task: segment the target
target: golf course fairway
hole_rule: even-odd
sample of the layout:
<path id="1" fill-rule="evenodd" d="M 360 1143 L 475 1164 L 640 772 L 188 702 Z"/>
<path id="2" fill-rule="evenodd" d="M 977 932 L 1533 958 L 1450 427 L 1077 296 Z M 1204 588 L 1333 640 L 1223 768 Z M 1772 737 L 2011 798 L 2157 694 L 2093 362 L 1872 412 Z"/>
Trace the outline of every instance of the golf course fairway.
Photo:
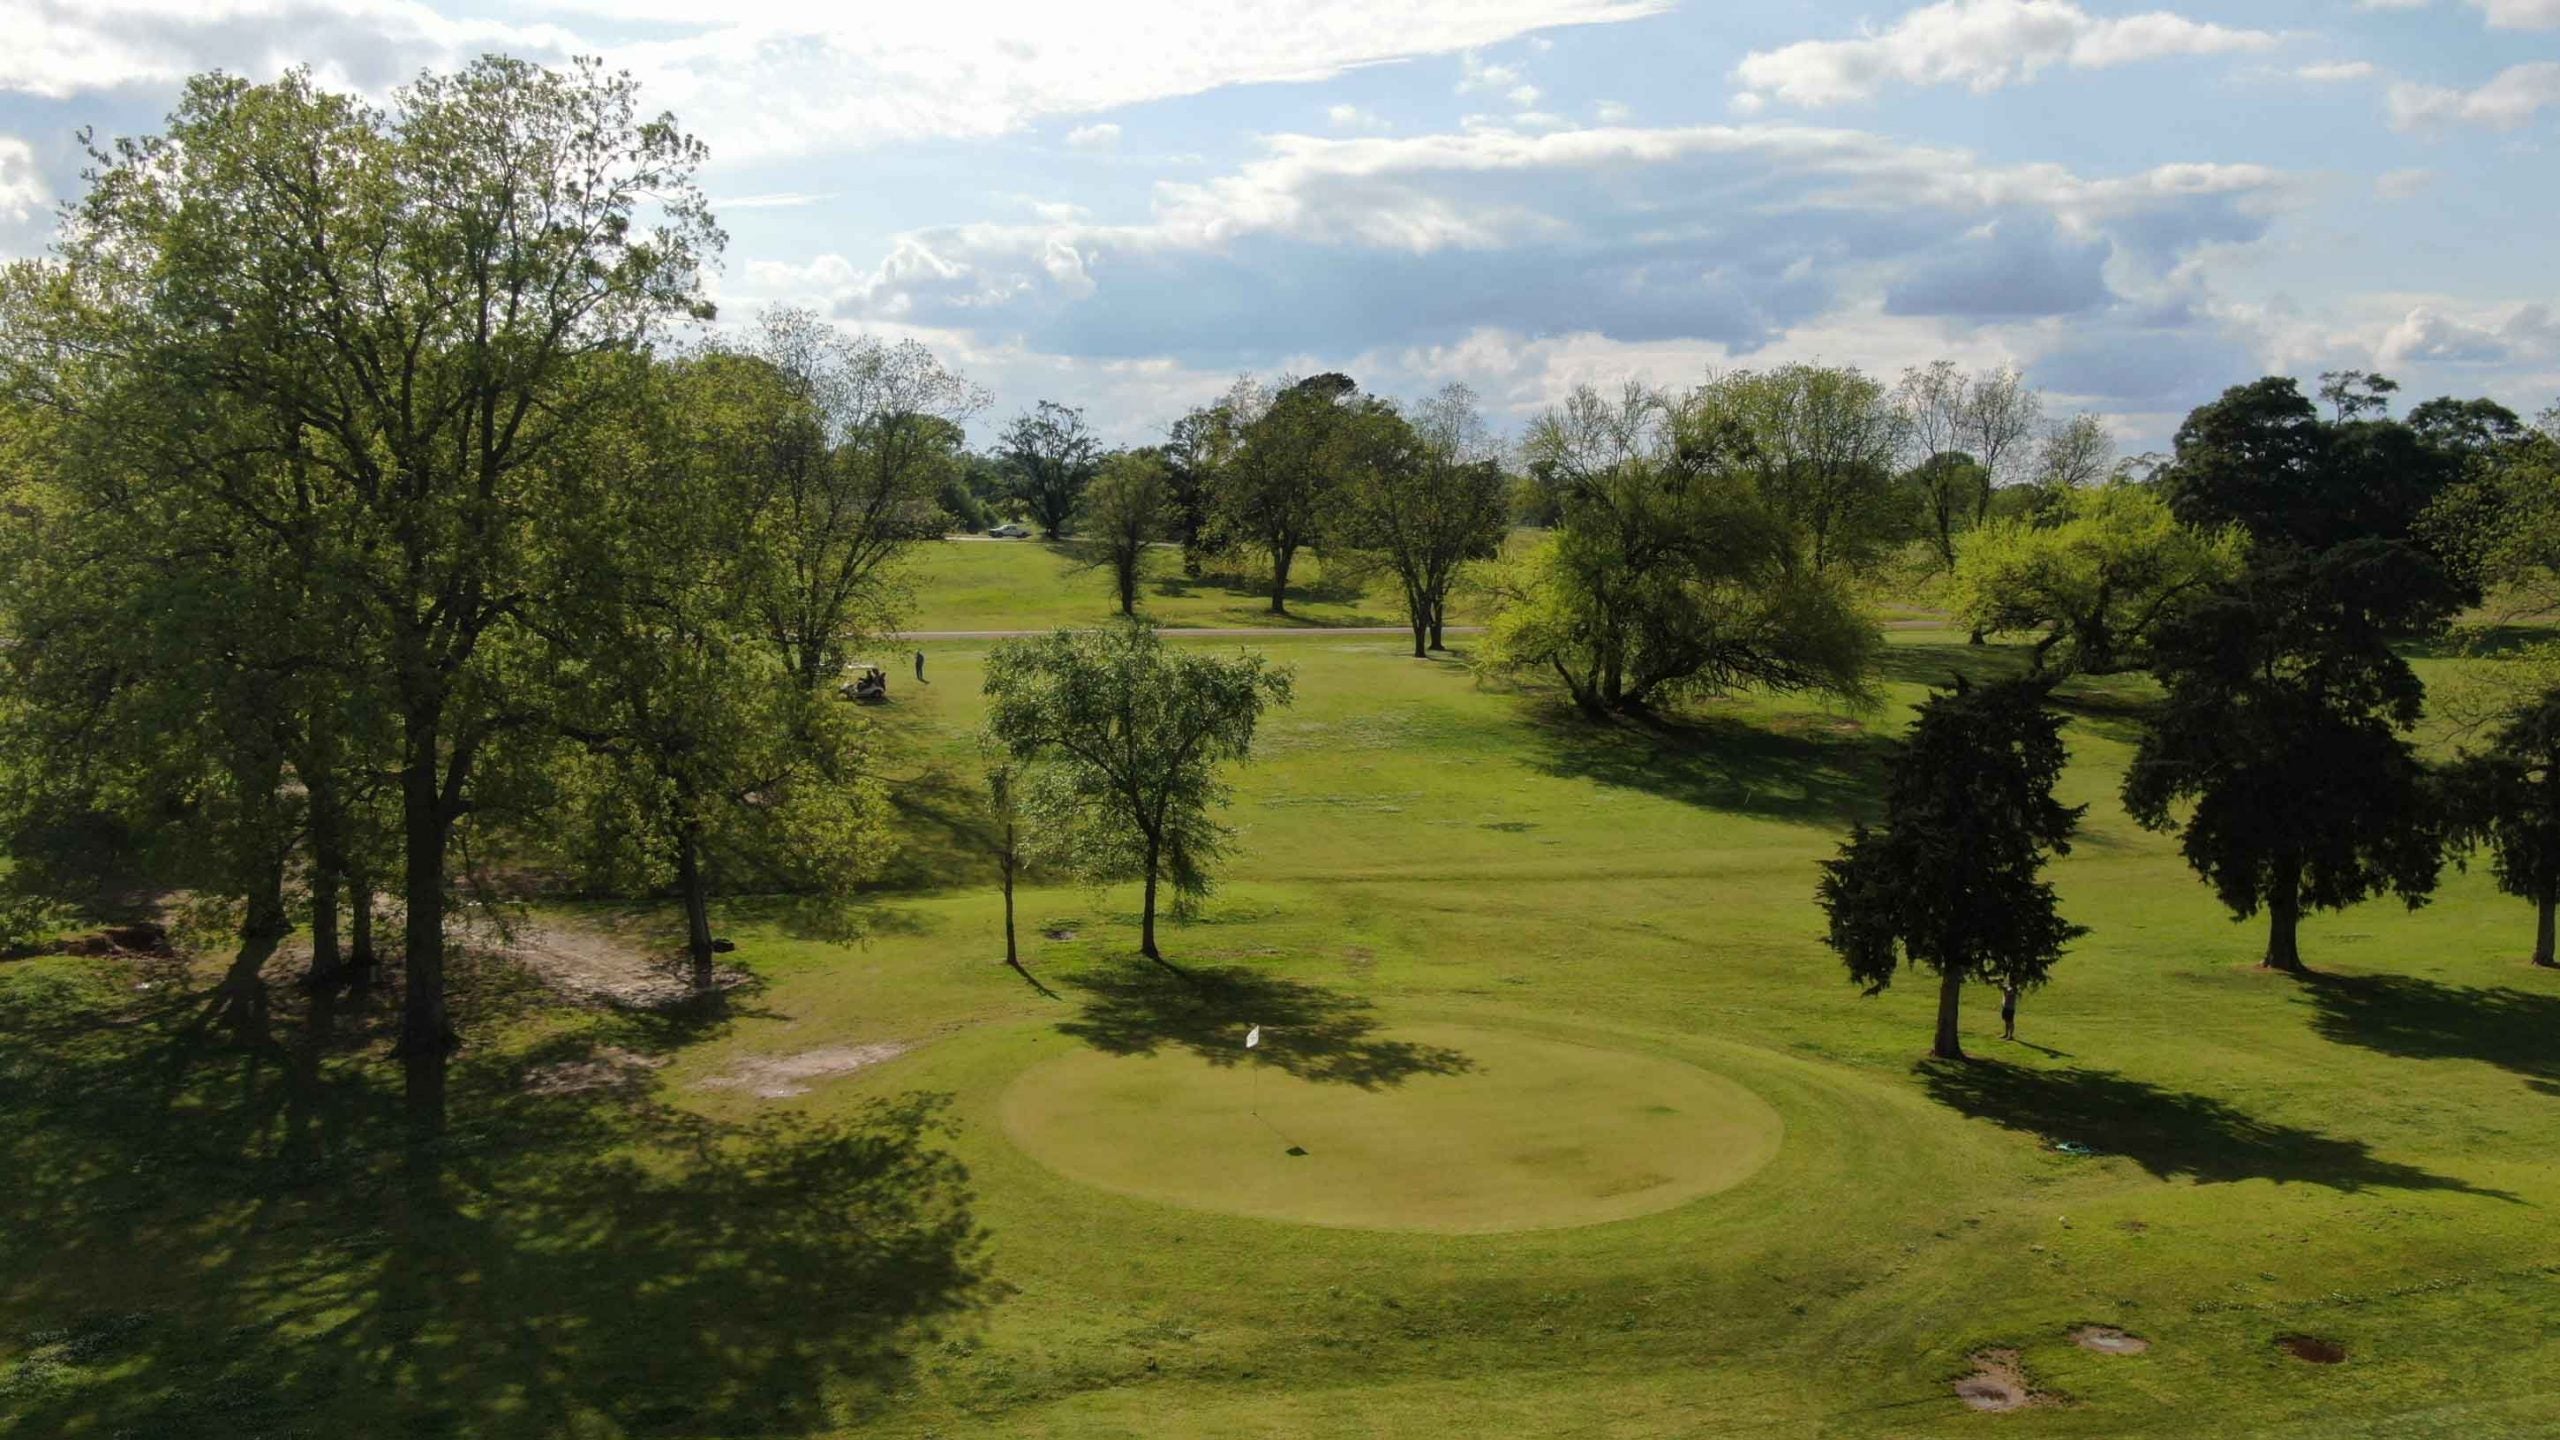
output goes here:
<path id="1" fill-rule="evenodd" d="M 1413 1025 L 1394 1036 L 1440 1060 L 1434 1069 L 1367 1086 L 1291 1074 L 1287 1033 L 1267 1033 L 1264 1051 L 1225 1054 L 1176 1048 L 1138 1056 L 1079 1051 L 1034 1065 L 1014 1080 L 1002 1103 L 1004 1131 L 1014 1143 L 1050 1169 L 1086 1185 L 1199 1210 L 1334 1227 L 1484 1234 L 1590 1224 L 1654 1213 L 1743 1182 L 1775 1155 L 1785 1128 L 1774 1108 L 1733 1081 L 1669 1058 L 1481 1028 Z"/>

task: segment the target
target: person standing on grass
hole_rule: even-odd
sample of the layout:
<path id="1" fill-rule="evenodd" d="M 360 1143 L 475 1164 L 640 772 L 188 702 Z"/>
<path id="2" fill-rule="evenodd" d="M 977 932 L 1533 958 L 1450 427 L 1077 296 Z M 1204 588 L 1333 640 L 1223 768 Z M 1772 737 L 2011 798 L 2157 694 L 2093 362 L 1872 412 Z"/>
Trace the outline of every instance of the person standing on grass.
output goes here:
<path id="1" fill-rule="evenodd" d="M 2004 1040 L 2016 1041 L 2015 1026 L 2017 1009 L 2020 993 L 2020 987 L 2013 983 L 2004 984 L 2001 1012 Z"/>
<path id="2" fill-rule="evenodd" d="M 918 683 L 925 683 L 925 654 L 920 650 L 914 654 L 915 677 Z"/>

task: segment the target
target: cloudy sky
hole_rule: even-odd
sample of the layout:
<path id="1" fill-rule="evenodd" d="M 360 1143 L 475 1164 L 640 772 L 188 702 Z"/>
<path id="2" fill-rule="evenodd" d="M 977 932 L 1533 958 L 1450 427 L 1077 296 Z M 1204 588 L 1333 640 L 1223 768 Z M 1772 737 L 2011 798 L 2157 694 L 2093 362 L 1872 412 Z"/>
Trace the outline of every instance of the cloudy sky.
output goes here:
<path id="1" fill-rule="evenodd" d="M 1080 403 L 1114 441 L 1143 442 L 1240 373 L 1346 369 L 1376 392 L 1407 397 L 1462 379 L 1514 424 L 1582 380 L 1690 382 L 1712 368 L 1810 358 L 1891 374 L 1932 357 L 2021 364 L 2057 409 L 2101 412 L 2130 449 L 2160 445 L 2185 409 L 2240 378 L 2350 366 L 2383 369 L 2417 393 L 2488 394 L 2529 412 L 2559 399 L 2560 0 L 2170 0 L 2165 10 L 2094 0 L 1951 0 L 1910 8 L 1704 0 L 1133 0 L 1108 7 L 992 0 L 821 6 L 747 0 L 0 0 L 0 254 L 39 251 L 81 165 L 74 133 L 155 129 L 182 75 L 215 66 L 264 77 L 293 62 L 368 93 L 483 50 L 606 56 L 713 148 L 706 184 L 732 243 L 712 289 L 731 318 L 779 301 L 820 307 L 849 326 L 926 339 L 996 396 L 981 432 L 1040 397 Z"/>

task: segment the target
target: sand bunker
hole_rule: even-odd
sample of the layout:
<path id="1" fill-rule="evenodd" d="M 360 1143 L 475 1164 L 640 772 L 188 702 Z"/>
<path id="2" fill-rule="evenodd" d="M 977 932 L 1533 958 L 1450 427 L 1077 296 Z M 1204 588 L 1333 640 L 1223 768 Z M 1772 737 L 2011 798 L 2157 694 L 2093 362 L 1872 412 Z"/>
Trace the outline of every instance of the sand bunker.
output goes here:
<path id="1" fill-rule="evenodd" d="M 2128 1355 L 2144 1353 L 2151 1347 L 2149 1341 L 2114 1327 L 2094 1325 L 2085 1325 L 2071 1331 L 2071 1338 L 2079 1347 L 2098 1353 L 2114 1355 Z"/>
<path id="2" fill-rule="evenodd" d="M 585 1059 L 559 1061 L 528 1068 L 523 1083 L 528 1094 L 565 1095 L 612 1089 L 634 1082 L 668 1062 L 663 1058 L 647 1056 L 618 1047 L 607 1046 Z"/>
<path id="3" fill-rule="evenodd" d="M 745 1089 L 762 1098 L 786 1098 L 807 1093 L 812 1082 L 851 1073 L 905 1054 L 910 1047 L 904 1042 L 882 1042 L 864 1045 L 829 1047 L 783 1056 L 759 1056 L 742 1060 L 721 1074 L 698 1082 L 703 1089 Z"/>
<path id="4" fill-rule="evenodd" d="M 512 951 L 521 964 L 554 989 L 581 1001 L 631 1009 L 662 1009 L 686 1003 L 695 997 L 683 958 L 657 955 L 628 939 L 605 932 L 545 923 L 524 928 L 517 937 Z M 719 989 L 733 988 L 749 978 L 744 971 L 724 964 L 715 971 L 714 982 Z"/>
<path id="5" fill-rule="evenodd" d="M 1958 1398 L 1971 1410 L 2002 1413 L 2032 1404 L 2036 1397 L 2020 1367 L 2019 1355 L 2015 1350 L 1999 1349 L 1979 1352 L 1969 1357 L 1975 1368 L 1972 1373 L 1955 1381 L 1953 1387 Z"/>

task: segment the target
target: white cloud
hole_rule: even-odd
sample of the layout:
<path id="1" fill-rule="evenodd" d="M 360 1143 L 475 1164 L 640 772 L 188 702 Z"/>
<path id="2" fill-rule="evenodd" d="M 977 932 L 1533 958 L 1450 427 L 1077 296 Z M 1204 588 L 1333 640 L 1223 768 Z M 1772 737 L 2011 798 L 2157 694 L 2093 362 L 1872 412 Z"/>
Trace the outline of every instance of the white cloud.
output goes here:
<path id="1" fill-rule="evenodd" d="M 2472 0 L 2483 12 L 2487 24 L 2493 28 L 2523 29 L 2560 27 L 2560 0 Z"/>
<path id="2" fill-rule="evenodd" d="M 1104 151 L 1116 148 L 1122 135 L 1122 127 L 1115 123 L 1100 123 L 1073 128 L 1066 133 L 1065 143 L 1069 148 L 1084 151 Z"/>
<path id="3" fill-rule="evenodd" d="M 795 208 L 822 203 L 837 198 L 836 192 L 781 191 L 737 196 L 714 197 L 710 202 L 714 211 Z"/>
<path id="4" fill-rule="evenodd" d="M 2377 73 L 2376 67 L 2367 61 L 2343 61 L 2312 64 L 2299 67 L 2293 72 L 2296 78 L 2316 83 L 2335 83 L 2359 80 L 2371 77 Z"/>
<path id="5" fill-rule="evenodd" d="M 2413 307 L 2383 335 L 2373 351 L 2377 365 L 2400 366 L 2415 364 L 2506 365 L 2560 355 L 2560 321 L 2547 305 L 2533 304 L 2505 307 L 2494 313 L 2450 314 L 2444 306 L 2422 304 Z"/>
<path id="6" fill-rule="evenodd" d="M 2422 192 L 2437 179 L 2434 171 L 2422 168 L 2409 168 L 2384 172 L 2375 178 L 2374 188 L 2377 195 L 2386 199 L 2406 199 Z"/>
<path id="7" fill-rule="evenodd" d="M 42 214 L 51 198 L 36 162 L 33 150 L 24 140 L 11 136 L 0 136 L 0 220 L 13 225 L 24 223 Z"/>
<path id="8" fill-rule="evenodd" d="M 173 83 L 191 74 L 217 67 L 264 78 L 299 62 L 310 64 L 322 82 L 340 88 L 378 93 L 428 67 L 449 68 L 485 51 L 501 50 L 539 60 L 564 59 L 577 48 L 569 32 L 555 25 L 449 18 L 411 0 L 47 0 L 13 0 L 6 45 L 0 48 L 0 88 L 57 100 L 94 91 Z"/>
<path id="9" fill-rule="evenodd" d="M 1594 105 L 1593 112 L 1597 120 L 1604 125 L 1622 125 L 1631 118 L 1632 112 L 1629 106 L 1620 102 L 1603 100 Z"/>
<path id="10" fill-rule="evenodd" d="M 2542 107 L 2560 105 L 2560 62 L 2538 61 L 2510 66 L 2476 89 L 2467 90 L 2410 83 L 2395 84 L 2387 94 L 2387 108 L 2392 127 L 2403 130 L 2430 130 L 2453 124 L 2474 125 L 2497 130 L 2513 130 L 2529 122 Z"/>
<path id="11" fill-rule="evenodd" d="M 1329 126 L 1338 130 L 1366 133 L 1380 132 L 1392 128 L 1385 119 L 1373 111 L 1355 104 L 1343 103 L 1329 106 L 1326 113 Z"/>
<path id="12" fill-rule="evenodd" d="M 2159 11 L 2118 18 L 2097 18 L 2069 0 L 1943 0 L 1907 13 L 1887 30 L 1846 40 L 1808 41 L 1747 55 L 1734 72 L 1745 94 L 1804 107 L 1818 107 L 1872 99 L 1891 83 L 1924 86 L 1961 84 L 1978 93 L 2031 79 L 2049 66 L 2095 69 L 2165 57 L 2261 50 L 2276 44 L 2276 36 L 2262 31 L 2237 29 Z"/>
<path id="13" fill-rule="evenodd" d="M 56 98 L 170 81 L 212 67 L 258 76 L 307 60 L 327 82 L 377 92 L 427 66 L 445 67 L 490 48 L 547 60 L 590 51 L 640 76 L 648 104 L 668 108 L 712 145 L 717 162 L 785 158 L 905 140 L 1002 135 L 1045 119 L 1089 114 L 1241 84 L 1315 81 L 1364 65 L 1490 46 L 1548 27 L 1619 22 L 1660 12 L 1670 0 L 1311 0 L 1280 7 L 1240 0 L 1137 0 L 1089 8 L 1023 0 L 947 0 L 931 7 L 811 6 L 791 0 L 731 0 L 707 15 L 697 0 L 475 0 L 492 10 L 547 18 L 527 23 L 448 19 L 414 0 L 12 0 L 11 46 L 0 52 L 0 87 Z M 637 25 L 656 38 L 619 43 Z"/>
<path id="14" fill-rule="evenodd" d="M 1462 73 L 1455 90 L 1462 94 L 1473 91 L 1501 89 L 1522 83 L 1524 73 L 1518 65 L 1488 62 L 1480 55 L 1471 50 L 1461 55 Z"/>

